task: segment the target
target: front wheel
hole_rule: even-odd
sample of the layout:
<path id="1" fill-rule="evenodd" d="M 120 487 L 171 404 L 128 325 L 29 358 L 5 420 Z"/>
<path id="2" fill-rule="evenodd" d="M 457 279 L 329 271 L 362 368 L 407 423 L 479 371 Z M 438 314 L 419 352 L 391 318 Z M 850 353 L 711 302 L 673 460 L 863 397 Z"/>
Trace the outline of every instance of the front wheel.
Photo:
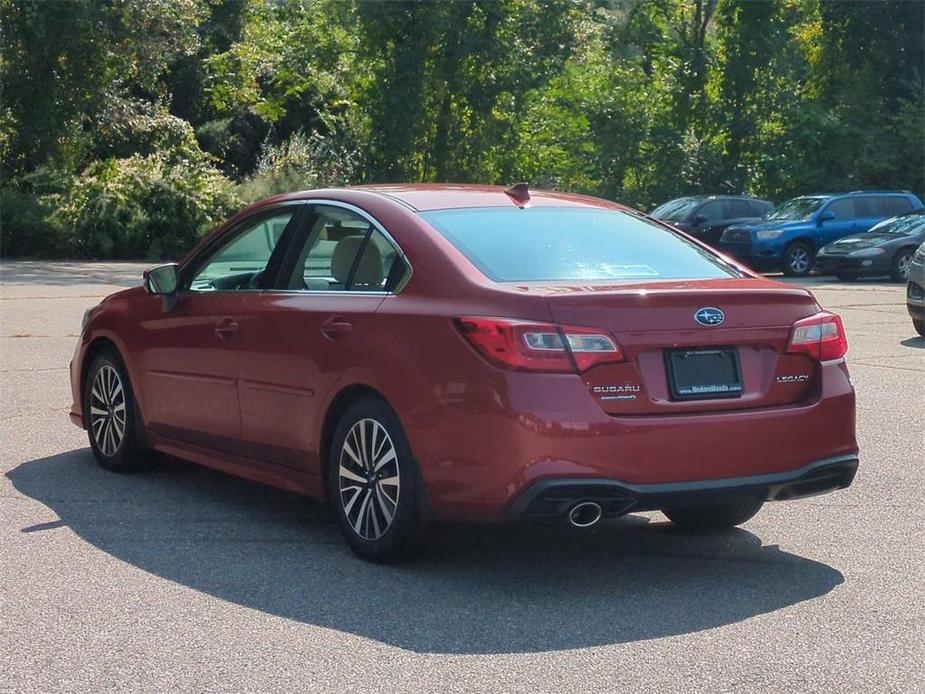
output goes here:
<path id="1" fill-rule="evenodd" d="M 112 352 L 102 352 L 94 358 L 88 371 L 84 391 L 84 414 L 91 449 L 103 469 L 118 472 L 134 471 L 145 466 L 145 451 L 139 431 L 132 388 L 122 363 Z"/>
<path id="2" fill-rule="evenodd" d="M 787 247 L 784 254 L 783 263 L 783 271 L 786 276 L 797 277 L 803 277 L 808 275 L 812 267 L 814 257 L 813 250 L 808 244 L 801 242 L 794 242 Z"/>
<path id="3" fill-rule="evenodd" d="M 891 280 L 898 282 L 907 283 L 914 253 L 914 249 L 901 249 L 894 258 L 891 269 Z"/>
<path id="4" fill-rule="evenodd" d="M 759 499 L 746 499 L 736 502 L 699 507 L 668 509 L 663 509 L 662 513 L 675 524 L 686 529 L 697 530 L 720 529 L 729 528 L 742 524 L 754 516 L 763 507 L 763 501 Z"/>
<path id="5" fill-rule="evenodd" d="M 349 546 L 362 558 L 377 562 L 392 561 L 408 554 L 413 547 L 422 523 L 419 505 L 419 483 L 409 444 L 396 415 L 382 400 L 366 397 L 353 403 L 340 419 L 335 431 L 328 459 L 327 475 L 330 498 L 335 507 L 340 529 Z"/>

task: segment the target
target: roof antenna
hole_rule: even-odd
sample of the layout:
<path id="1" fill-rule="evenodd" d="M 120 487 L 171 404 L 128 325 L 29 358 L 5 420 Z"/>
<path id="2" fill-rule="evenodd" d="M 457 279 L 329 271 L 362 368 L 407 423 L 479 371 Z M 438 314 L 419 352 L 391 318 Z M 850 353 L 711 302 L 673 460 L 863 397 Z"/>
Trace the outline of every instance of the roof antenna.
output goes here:
<path id="1" fill-rule="evenodd" d="M 504 192 L 520 207 L 525 207 L 530 202 L 530 196 L 527 182 L 520 182 L 504 190 Z"/>

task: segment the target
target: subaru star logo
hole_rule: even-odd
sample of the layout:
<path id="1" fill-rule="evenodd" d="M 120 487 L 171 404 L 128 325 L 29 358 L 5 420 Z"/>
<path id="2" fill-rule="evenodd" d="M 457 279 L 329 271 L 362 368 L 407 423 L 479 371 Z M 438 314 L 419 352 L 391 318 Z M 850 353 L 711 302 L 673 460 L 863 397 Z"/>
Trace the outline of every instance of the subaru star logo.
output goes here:
<path id="1" fill-rule="evenodd" d="M 694 315 L 695 320 L 702 325 L 707 326 L 716 326 L 722 323 L 726 319 L 723 311 L 715 307 L 702 307 Z"/>

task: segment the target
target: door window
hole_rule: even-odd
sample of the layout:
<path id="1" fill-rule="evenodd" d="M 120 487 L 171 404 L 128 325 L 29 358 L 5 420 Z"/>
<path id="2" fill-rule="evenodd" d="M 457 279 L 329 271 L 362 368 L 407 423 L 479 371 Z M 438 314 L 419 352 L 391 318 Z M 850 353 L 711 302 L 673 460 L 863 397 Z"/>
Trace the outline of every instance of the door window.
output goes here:
<path id="1" fill-rule="evenodd" d="M 889 196 L 883 198 L 884 214 L 889 216 L 893 216 L 903 214 L 912 210 L 912 205 L 909 199 L 901 196 Z"/>
<path id="2" fill-rule="evenodd" d="M 835 200 L 826 208 L 826 211 L 833 213 L 835 220 L 847 220 L 854 219 L 856 215 L 855 210 L 854 200 L 847 198 Z"/>
<path id="3" fill-rule="evenodd" d="M 705 224 L 709 224 L 714 223 L 723 219 L 723 206 L 721 201 L 713 201 L 705 204 L 698 210 L 697 214 L 706 218 Z"/>
<path id="4" fill-rule="evenodd" d="M 731 199 L 724 201 L 724 203 L 726 210 L 726 219 L 744 218 L 754 216 L 748 201 L 744 200 Z"/>
<path id="5" fill-rule="evenodd" d="M 295 263 L 287 288 L 314 291 L 384 291 L 396 285 L 396 275 L 401 275 L 406 266 L 394 245 L 368 220 L 350 210 L 332 206 L 317 206 L 315 210 L 305 244 Z"/>
<path id="6" fill-rule="evenodd" d="M 295 206 L 258 216 L 256 220 L 244 222 L 241 229 L 210 255 L 206 261 L 196 270 L 189 287 L 192 291 L 210 291 L 219 290 L 228 291 L 265 288 L 269 279 L 264 276 L 271 257 L 295 212 Z"/>
<path id="7" fill-rule="evenodd" d="M 855 208 L 858 218 L 881 217 L 885 215 L 883 202 L 883 198 L 875 197 L 863 197 L 855 199 Z"/>

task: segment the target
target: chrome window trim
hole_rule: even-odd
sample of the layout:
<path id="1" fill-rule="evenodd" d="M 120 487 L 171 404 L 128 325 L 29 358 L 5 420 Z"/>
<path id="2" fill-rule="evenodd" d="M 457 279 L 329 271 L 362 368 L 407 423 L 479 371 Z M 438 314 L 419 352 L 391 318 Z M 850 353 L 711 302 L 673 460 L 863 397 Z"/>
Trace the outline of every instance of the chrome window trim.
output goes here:
<path id="1" fill-rule="evenodd" d="M 395 296 L 400 294 L 408 284 L 413 274 L 413 267 L 402 247 L 377 219 L 361 208 L 346 202 L 322 198 L 307 198 L 302 201 L 310 206 L 321 205 L 327 205 L 348 210 L 363 218 L 382 234 L 386 239 L 397 251 L 397 257 L 400 257 L 407 267 L 406 274 L 393 291 L 326 290 L 295 289 L 291 290 L 267 290 L 280 292 L 313 295 L 324 295 Z"/>

